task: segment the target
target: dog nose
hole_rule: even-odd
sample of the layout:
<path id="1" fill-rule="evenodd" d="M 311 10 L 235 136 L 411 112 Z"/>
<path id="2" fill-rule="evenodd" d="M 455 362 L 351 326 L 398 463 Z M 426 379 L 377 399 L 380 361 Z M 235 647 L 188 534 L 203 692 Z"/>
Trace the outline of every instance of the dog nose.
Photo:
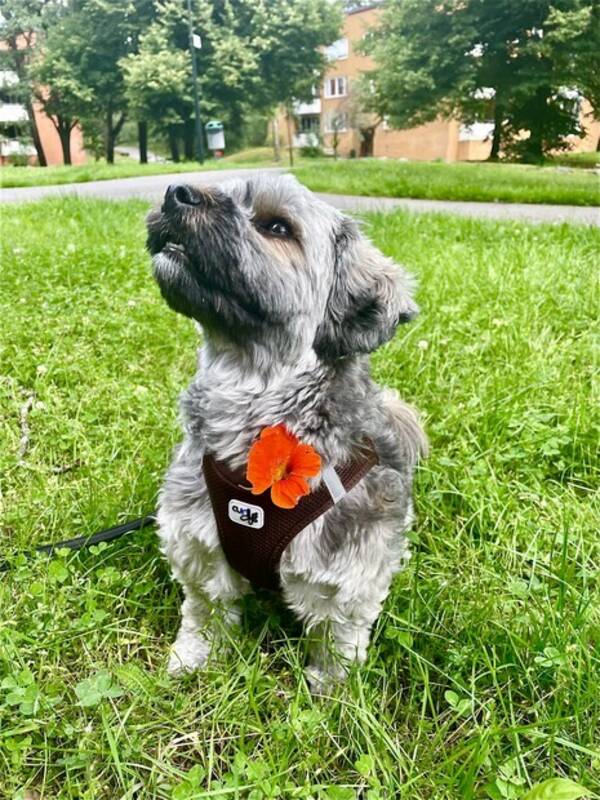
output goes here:
<path id="1" fill-rule="evenodd" d="M 202 202 L 202 195 L 192 187 L 184 184 L 179 185 L 175 184 L 171 184 L 167 189 L 164 202 L 166 207 L 174 208 L 180 206 L 199 206 Z"/>

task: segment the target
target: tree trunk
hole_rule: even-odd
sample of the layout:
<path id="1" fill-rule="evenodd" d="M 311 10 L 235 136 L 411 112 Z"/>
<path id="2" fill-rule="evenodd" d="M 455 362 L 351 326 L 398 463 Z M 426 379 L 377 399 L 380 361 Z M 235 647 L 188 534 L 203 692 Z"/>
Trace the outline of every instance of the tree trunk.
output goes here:
<path id="1" fill-rule="evenodd" d="M 71 135 L 72 125 L 71 125 L 63 120 L 59 120 L 57 127 L 57 131 L 60 139 L 63 157 L 63 163 L 66 165 L 72 165 L 71 154 Z"/>
<path id="2" fill-rule="evenodd" d="M 148 125 L 146 121 L 138 121 L 138 135 L 139 157 L 139 162 L 146 165 L 148 162 L 148 154 L 147 150 L 148 140 Z"/>
<path id="3" fill-rule="evenodd" d="M 600 136 L 597 143 L 596 150 L 598 152 L 600 152 Z"/>
<path id="4" fill-rule="evenodd" d="M 108 108 L 106 122 L 106 157 L 107 163 L 114 164 L 114 152 L 117 139 L 125 121 L 126 115 L 123 111 L 116 123 L 114 121 L 112 108 Z"/>
<path id="5" fill-rule="evenodd" d="M 279 128 L 278 123 L 277 114 L 275 114 L 272 121 L 273 146 L 274 152 L 274 159 L 276 162 L 280 161 L 280 149 Z"/>
<path id="6" fill-rule="evenodd" d="M 502 106 L 496 102 L 494 106 L 494 126 L 491 151 L 488 160 L 491 161 L 497 161 L 499 157 L 502 135 L 503 111 Z"/>
<path id="7" fill-rule="evenodd" d="M 183 131 L 183 141 L 184 157 L 186 161 L 191 161 L 195 160 L 195 120 L 192 118 L 185 123 Z"/>
<path id="8" fill-rule="evenodd" d="M 171 159 L 174 163 L 178 163 L 180 159 L 178 138 L 176 129 L 172 125 L 168 130 L 168 134 L 169 146 L 171 155 Z"/>
<path id="9" fill-rule="evenodd" d="M 43 167 L 47 167 L 47 162 L 36 121 L 32 101 L 28 99 L 25 104 L 28 117 L 33 141 L 37 156 L 39 166 Z"/>
<path id="10" fill-rule="evenodd" d="M 106 135 L 105 154 L 107 163 L 112 164 L 114 163 L 114 139 L 113 116 L 112 110 L 109 109 L 107 113 L 106 124 Z"/>

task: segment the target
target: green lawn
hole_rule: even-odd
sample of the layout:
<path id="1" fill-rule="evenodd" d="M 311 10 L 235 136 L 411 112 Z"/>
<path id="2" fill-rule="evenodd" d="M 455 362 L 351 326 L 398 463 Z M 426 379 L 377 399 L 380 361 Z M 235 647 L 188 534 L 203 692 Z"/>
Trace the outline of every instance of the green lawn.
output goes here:
<path id="1" fill-rule="evenodd" d="M 559 165 L 584 169 L 600 169 L 600 151 L 594 151 L 592 152 L 567 152 L 559 154 L 553 157 L 552 162 L 553 165 Z"/>
<path id="2" fill-rule="evenodd" d="M 259 165 L 268 166 L 276 164 L 272 161 L 273 151 L 268 148 L 253 148 L 219 160 L 207 159 L 201 166 L 198 162 L 165 163 L 154 162 L 144 165 L 132 160 L 124 159 L 111 165 L 104 161 L 92 162 L 79 166 L 57 166 L 45 168 L 33 167 L 0 167 L 0 186 L 8 188 L 31 186 L 76 183 L 160 174 L 164 174 L 233 167 L 251 167 Z"/>
<path id="3" fill-rule="evenodd" d="M 566 204 L 591 206 L 600 204 L 600 178 L 597 174 L 583 170 L 561 171 L 554 168 L 505 164 L 421 162 L 370 159 L 359 161 L 331 161 L 305 165 L 295 170 L 297 177 L 314 191 L 358 195 L 474 201 Z"/>
<path id="4" fill-rule="evenodd" d="M 374 374 L 423 411 L 432 454 L 419 471 L 416 494 L 419 521 L 410 568 L 397 579 L 375 631 L 368 662 L 331 699 L 312 700 L 301 675 L 305 648 L 296 625 L 274 597 L 249 598 L 232 653 L 215 658 L 206 672 L 177 681 L 164 674 L 167 651 L 177 629 L 180 599 L 150 530 L 83 554 L 30 561 L 12 556 L 13 569 L 0 577 L 0 797 L 21 798 L 26 787 L 54 800 L 126 800 L 213 798 L 348 800 L 451 800 L 524 798 L 530 786 L 553 777 L 565 776 L 587 787 L 586 798 L 600 796 L 600 551 L 596 456 L 598 412 L 593 397 L 598 323 L 594 285 L 600 230 L 487 222 L 399 213 L 368 217 L 367 226 L 377 244 L 417 274 L 422 316 L 373 358 Z M 143 246 L 145 204 L 65 199 L 2 209 L 0 309 L 1 542 L 5 554 L 114 524 L 152 509 L 178 431 L 175 400 L 194 372 L 194 326 L 167 309 L 153 284 Z M 22 459 L 18 452 L 24 431 L 28 444 Z M 557 799 L 557 790 L 533 796 Z"/>
<path id="5" fill-rule="evenodd" d="M 582 169 L 565 171 L 563 167 L 535 167 L 510 164 L 419 162 L 404 162 L 393 160 L 341 160 L 336 162 L 329 158 L 310 159 L 296 155 L 295 175 L 314 191 L 360 195 L 478 201 L 566 204 L 591 206 L 600 204 L 600 178 L 594 171 Z M 287 156 L 279 162 L 272 161 L 273 151 L 268 148 L 252 148 L 217 161 L 208 160 L 202 166 L 194 162 L 178 163 L 153 163 L 145 165 L 124 161 L 111 165 L 102 162 L 72 167 L 52 167 L 45 169 L 34 167 L 8 167 L 0 169 L 0 184 L 7 188 L 12 187 L 57 184 L 180 172 L 189 172 L 201 169 L 218 169 L 235 167 L 288 166 Z M 577 153 L 565 158 L 576 159 Z"/>

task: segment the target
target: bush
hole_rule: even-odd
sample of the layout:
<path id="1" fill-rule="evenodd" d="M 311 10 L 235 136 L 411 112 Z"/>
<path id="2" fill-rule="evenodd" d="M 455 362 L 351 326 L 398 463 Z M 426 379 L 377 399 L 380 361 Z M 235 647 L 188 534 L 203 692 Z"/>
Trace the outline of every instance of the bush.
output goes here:
<path id="1" fill-rule="evenodd" d="M 24 167 L 29 165 L 30 158 L 27 154 L 23 153 L 17 154 L 12 154 L 7 157 L 8 164 L 11 166 L 20 167 Z"/>
<path id="2" fill-rule="evenodd" d="M 307 158 L 315 158 L 322 157 L 324 154 L 322 149 L 320 145 L 308 145 L 300 148 L 300 155 Z"/>

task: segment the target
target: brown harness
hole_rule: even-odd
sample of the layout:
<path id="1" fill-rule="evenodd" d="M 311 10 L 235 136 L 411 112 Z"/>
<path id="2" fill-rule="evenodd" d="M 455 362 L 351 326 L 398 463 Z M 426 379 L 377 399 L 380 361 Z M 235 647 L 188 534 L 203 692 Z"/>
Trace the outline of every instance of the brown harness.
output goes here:
<path id="1" fill-rule="evenodd" d="M 233 471 L 210 455 L 205 455 L 203 461 L 203 472 L 217 525 L 220 542 L 227 560 L 231 567 L 258 587 L 279 589 L 279 562 L 285 549 L 295 536 L 333 506 L 340 497 L 339 493 L 335 500 L 325 481 L 314 491 L 300 499 L 297 506 L 291 509 L 284 509 L 274 505 L 268 492 L 254 496 L 247 487 L 244 469 Z M 335 469 L 334 482 L 338 484 L 341 493 L 347 493 L 363 478 L 378 461 L 373 445 L 369 442 L 356 457 Z"/>

